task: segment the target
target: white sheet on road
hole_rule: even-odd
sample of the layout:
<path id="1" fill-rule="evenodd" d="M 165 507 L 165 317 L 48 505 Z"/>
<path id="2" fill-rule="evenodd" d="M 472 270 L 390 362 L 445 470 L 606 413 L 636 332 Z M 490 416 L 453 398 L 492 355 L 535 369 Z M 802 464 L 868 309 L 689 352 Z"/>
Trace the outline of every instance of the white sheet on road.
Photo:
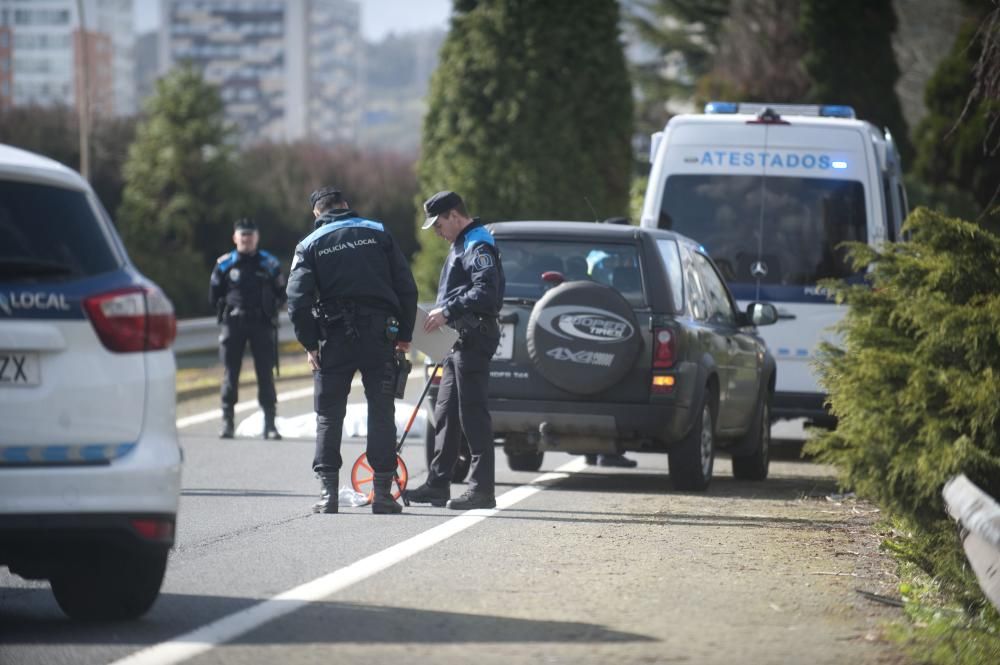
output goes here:
<path id="1" fill-rule="evenodd" d="M 289 417 L 276 416 L 276 426 L 282 437 L 291 438 L 316 439 L 316 415 L 312 412 L 297 416 Z M 343 438 L 367 438 L 367 403 L 348 404 L 343 429 Z M 239 437 L 259 438 L 263 429 L 263 411 L 257 410 L 238 423 L 235 434 Z M 395 416 L 398 441 L 413 410 L 415 404 L 397 401 Z M 423 407 L 418 413 L 407 437 L 407 442 L 413 442 L 424 435 L 426 424 L 425 411 Z"/>

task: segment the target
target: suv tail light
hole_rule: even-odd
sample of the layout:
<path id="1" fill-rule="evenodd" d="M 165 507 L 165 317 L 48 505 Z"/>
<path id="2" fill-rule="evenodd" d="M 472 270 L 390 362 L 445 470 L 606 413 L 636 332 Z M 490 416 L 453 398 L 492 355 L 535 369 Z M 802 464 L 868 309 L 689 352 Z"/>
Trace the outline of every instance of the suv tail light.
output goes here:
<path id="1" fill-rule="evenodd" d="M 123 289 L 89 297 L 84 300 L 84 307 L 103 345 L 109 350 L 115 352 L 138 352 L 168 348 L 176 336 L 176 321 L 172 305 L 167 297 L 158 288 L 146 286 Z"/>
<path id="2" fill-rule="evenodd" d="M 667 328 L 655 328 L 653 336 L 653 369 L 666 369 L 671 368 L 674 364 L 676 356 L 676 346 L 675 335 L 671 329 Z"/>

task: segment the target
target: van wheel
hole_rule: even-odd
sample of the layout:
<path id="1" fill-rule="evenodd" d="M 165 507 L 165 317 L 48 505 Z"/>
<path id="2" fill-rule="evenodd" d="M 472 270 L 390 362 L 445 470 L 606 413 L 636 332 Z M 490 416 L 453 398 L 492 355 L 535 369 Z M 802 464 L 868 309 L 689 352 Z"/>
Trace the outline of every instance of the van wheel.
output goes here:
<path id="1" fill-rule="evenodd" d="M 510 469 L 514 471 L 527 471 L 532 472 L 537 471 L 541 468 L 544 456 L 544 452 L 530 452 L 528 453 L 517 453 L 515 454 L 507 453 L 508 463 Z"/>
<path id="2" fill-rule="evenodd" d="M 738 480 L 761 481 L 766 479 L 769 471 L 769 452 L 771 436 L 770 412 L 768 402 L 768 396 L 766 393 L 761 395 L 755 420 L 748 435 L 754 439 L 752 454 L 732 458 L 732 466 L 733 476 Z"/>
<path id="3" fill-rule="evenodd" d="M 79 620 L 121 620 L 138 618 L 150 608 L 158 595 L 165 572 L 169 550 L 164 549 L 127 551 L 115 549 L 104 550 L 82 561 L 51 579 L 51 587 L 56 600 L 60 607 L 69 617 Z"/>
<path id="4" fill-rule="evenodd" d="M 669 473 L 672 484 L 676 490 L 695 491 L 703 491 L 707 489 L 711 480 L 714 463 L 714 419 L 709 392 L 706 388 L 700 412 L 688 435 L 668 453 Z"/>

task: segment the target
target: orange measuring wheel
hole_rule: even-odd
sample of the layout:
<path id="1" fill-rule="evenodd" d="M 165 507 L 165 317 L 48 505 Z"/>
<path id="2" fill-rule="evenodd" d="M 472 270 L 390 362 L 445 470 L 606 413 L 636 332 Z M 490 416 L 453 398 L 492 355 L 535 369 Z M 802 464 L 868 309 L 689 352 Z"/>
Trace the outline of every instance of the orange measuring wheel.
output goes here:
<path id="1" fill-rule="evenodd" d="M 351 473 L 351 480 L 354 490 L 365 495 L 370 504 L 373 498 L 373 486 L 374 472 L 367 460 L 367 454 L 363 453 L 353 465 Z M 392 495 L 394 499 L 399 499 L 406 487 L 408 476 L 408 471 L 402 457 L 397 454 L 397 465 L 393 484 Z"/>

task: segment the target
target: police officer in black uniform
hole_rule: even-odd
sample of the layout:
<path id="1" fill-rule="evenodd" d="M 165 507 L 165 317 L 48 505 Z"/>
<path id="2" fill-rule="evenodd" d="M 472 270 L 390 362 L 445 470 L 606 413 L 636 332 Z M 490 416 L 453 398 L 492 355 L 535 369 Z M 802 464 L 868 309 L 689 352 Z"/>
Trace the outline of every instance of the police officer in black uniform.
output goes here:
<path id="1" fill-rule="evenodd" d="M 352 211 L 339 190 L 328 186 L 311 194 L 316 229 L 297 246 L 287 288 L 289 312 L 297 338 L 307 352 L 307 360 L 314 371 L 317 439 L 313 468 L 321 480 L 321 497 L 313 512 L 336 513 L 338 509 L 338 473 L 342 463 L 340 446 L 348 396 L 355 373 L 360 370 L 368 407 L 367 457 L 374 473 L 372 513 L 390 514 L 403 511 L 392 495 L 392 483 L 396 467 L 394 400 L 396 364 L 394 350 L 409 351 L 416 311 L 417 289 L 406 259 L 385 227 Z"/>
<path id="2" fill-rule="evenodd" d="M 244 218 L 235 222 L 233 239 L 236 249 L 219 257 L 211 275 L 209 301 L 216 309 L 222 328 L 220 338 L 220 356 L 225 368 L 221 389 L 223 423 L 220 438 L 234 437 L 234 406 L 237 400 L 240 370 L 246 345 L 250 344 L 258 386 L 258 401 L 264 414 L 263 438 L 282 439 L 275 426 L 276 398 L 272 368 L 276 365 L 278 312 L 285 299 L 285 285 L 279 260 L 269 253 L 258 249 L 259 234 L 254 221 Z"/>
<path id="3" fill-rule="evenodd" d="M 405 494 L 409 502 L 436 504 L 459 510 L 495 507 L 495 458 L 492 425 L 488 407 L 489 364 L 501 338 L 497 317 L 503 302 L 505 278 L 494 238 L 478 218 L 469 218 L 462 198 L 454 192 L 442 191 L 429 198 L 423 206 L 427 217 L 422 229 L 434 228 L 437 235 L 451 242 L 452 246 L 440 277 L 436 308 L 429 313 L 424 328 L 428 333 L 446 324 L 460 331 L 459 341 L 443 362 L 443 371 L 435 411 L 435 453 L 425 484 Z M 463 434 L 469 442 L 472 457 L 468 490 L 460 498 L 450 499 L 450 482 Z"/>

